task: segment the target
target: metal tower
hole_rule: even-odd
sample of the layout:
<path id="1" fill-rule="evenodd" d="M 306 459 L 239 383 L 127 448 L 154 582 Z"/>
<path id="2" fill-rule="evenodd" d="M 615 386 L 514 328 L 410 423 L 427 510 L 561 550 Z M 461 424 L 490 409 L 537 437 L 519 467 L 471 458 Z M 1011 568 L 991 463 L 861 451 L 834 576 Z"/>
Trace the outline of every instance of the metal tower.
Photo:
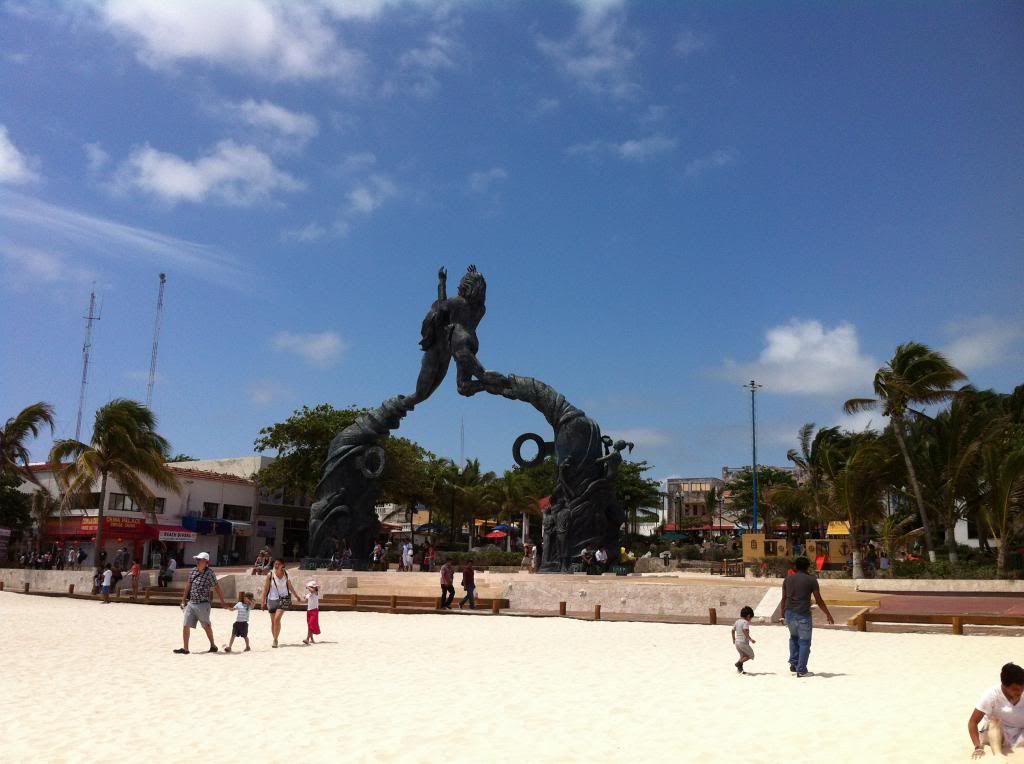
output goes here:
<path id="1" fill-rule="evenodd" d="M 161 329 L 163 309 L 163 301 L 166 278 L 165 273 L 159 273 L 159 286 L 152 348 L 146 400 L 146 406 L 151 407 L 156 374 L 156 370 L 159 338 Z"/>
<path id="2" fill-rule="evenodd" d="M 94 288 L 90 293 L 90 299 L 88 315 L 84 317 L 86 321 L 86 329 L 82 352 L 83 360 L 79 402 L 75 434 L 75 440 L 80 442 L 82 418 L 86 392 L 91 345 L 92 327 L 93 322 L 100 319 L 100 315 L 95 312 L 95 293 Z"/>

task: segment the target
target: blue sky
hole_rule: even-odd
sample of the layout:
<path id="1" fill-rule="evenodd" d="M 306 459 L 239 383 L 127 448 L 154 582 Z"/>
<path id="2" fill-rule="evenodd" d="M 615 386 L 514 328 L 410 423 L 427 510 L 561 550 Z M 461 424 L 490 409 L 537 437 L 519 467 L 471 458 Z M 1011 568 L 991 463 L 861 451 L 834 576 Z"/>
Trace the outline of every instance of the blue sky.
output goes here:
<path id="1" fill-rule="evenodd" d="M 258 430 L 304 404 L 373 405 L 413 388 L 419 364 L 418 326 L 434 295 L 437 268 L 446 265 L 454 282 L 471 262 L 488 278 L 488 313 L 480 327 L 480 358 L 488 368 L 539 377 L 590 413 L 606 431 L 631 437 L 658 477 L 707 474 L 749 461 L 749 378 L 765 383 L 759 402 L 761 461 L 782 463 L 801 423 L 845 424 L 841 401 L 870 391 L 871 375 L 900 342 L 915 339 L 947 351 L 977 385 L 1005 390 L 1024 381 L 1024 98 L 1024 8 L 1018 3 L 920 3 L 424 2 L 380 0 L 181 2 L 109 0 L 63 5 L 13 1 L 0 5 L 0 321 L 0 415 L 42 398 L 58 407 L 58 438 L 74 435 L 85 311 L 93 281 L 104 308 L 95 336 L 85 418 L 113 396 L 144 398 L 159 271 L 169 274 L 154 407 L 175 449 L 206 458 L 250 453 Z M 514 437 L 546 426 L 530 407 L 484 396 L 459 398 L 452 371 L 441 390 L 409 416 L 400 431 L 439 454 L 458 458 L 460 422 L 465 421 L 466 452 L 494 470 L 507 469 Z"/>

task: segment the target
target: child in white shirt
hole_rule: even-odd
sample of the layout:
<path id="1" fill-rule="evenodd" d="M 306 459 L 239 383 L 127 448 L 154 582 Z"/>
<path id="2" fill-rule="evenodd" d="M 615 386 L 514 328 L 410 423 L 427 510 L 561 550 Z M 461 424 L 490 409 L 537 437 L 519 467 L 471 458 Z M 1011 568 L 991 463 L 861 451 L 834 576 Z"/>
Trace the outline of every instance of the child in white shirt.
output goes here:
<path id="1" fill-rule="evenodd" d="M 741 608 L 740 617 L 734 624 L 732 631 L 732 638 L 736 649 L 740 656 L 739 660 L 734 665 L 739 673 L 744 673 L 743 664 L 754 657 L 754 652 L 751 644 L 757 641 L 750 637 L 749 626 L 755 612 L 749 605 Z"/>
<path id="2" fill-rule="evenodd" d="M 236 620 L 233 625 L 232 634 L 228 645 L 224 647 L 225 652 L 231 652 L 234 639 L 238 637 L 244 640 L 246 646 L 244 651 L 250 651 L 250 645 L 248 637 L 248 630 L 250 611 L 254 603 L 254 598 L 250 593 L 240 592 L 237 603 L 232 607 L 236 612 Z"/>

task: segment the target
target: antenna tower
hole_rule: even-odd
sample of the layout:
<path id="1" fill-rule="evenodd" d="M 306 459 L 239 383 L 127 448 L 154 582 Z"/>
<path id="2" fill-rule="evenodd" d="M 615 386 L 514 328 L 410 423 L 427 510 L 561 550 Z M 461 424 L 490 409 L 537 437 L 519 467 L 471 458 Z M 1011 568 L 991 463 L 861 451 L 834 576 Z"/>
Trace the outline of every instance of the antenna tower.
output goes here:
<path id="1" fill-rule="evenodd" d="M 94 321 L 100 320 L 100 315 L 95 312 L 96 298 L 94 288 L 90 293 L 90 299 L 88 315 L 84 318 L 86 322 L 86 331 L 82 349 L 83 360 L 79 404 L 78 409 L 75 434 L 75 440 L 81 440 L 81 425 L 86 392 L 91 347 L 92 325 Z"/>
<path id="2" fill-rule="evenodd" d="M 150 407 L 152 403 L 153 393 L 155 382 L 159 338 L 161 330 L 163 309 L 163 301 L 166 278 L 165 273 L 159 273 L 159 285 L 157 305 L 149 374 L 146 401 L 146 406 Z"/>

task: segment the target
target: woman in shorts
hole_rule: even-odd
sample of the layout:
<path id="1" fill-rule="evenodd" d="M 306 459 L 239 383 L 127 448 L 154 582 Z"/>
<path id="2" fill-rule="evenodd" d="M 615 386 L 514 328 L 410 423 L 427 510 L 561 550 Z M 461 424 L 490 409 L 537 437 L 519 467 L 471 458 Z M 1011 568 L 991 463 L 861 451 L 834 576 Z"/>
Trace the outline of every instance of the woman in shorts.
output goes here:
<path id="1" fill-rule="evenodd" d="M 283 613 L 290 605 L 292 596 L 297 600 L 302 600 L 292 585 L 285 568 L 284 559 L 274 559 L 273 567 L 264 582 L 262 607 L 270 612 L 273 642 L 272 647 L 277 649 Z"/>

